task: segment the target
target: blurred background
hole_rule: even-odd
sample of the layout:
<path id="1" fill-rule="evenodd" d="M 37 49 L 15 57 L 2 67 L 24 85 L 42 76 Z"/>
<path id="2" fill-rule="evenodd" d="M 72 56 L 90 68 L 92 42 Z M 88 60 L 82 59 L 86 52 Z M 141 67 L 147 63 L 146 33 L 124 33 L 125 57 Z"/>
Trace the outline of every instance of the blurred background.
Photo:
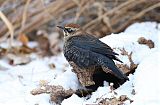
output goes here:
<path id="1" fill-rule="evenodd" d="M 0 43 L 5 41 L 12 36 L 12 39 L 19 40 L 25 45 L 28 41 L 37 41 L 41 50 L 45 53 L 49 51 L 49 53 L 53 55 L 58 53 L 62 51 L 63 39 L 63 35 L 61 31 L 56 28 L 57 25 L 64 25 L 68 23 L 77 23 L 81 25 L 83 29 L 90 33 L 94 34 L 98 37 L 103 37 L 112 33 L 117 33 L 122 32 L 126 28 L 133 23 L 137 22 L 148 21 L 153 21 L 160 22 L 160 0 L 0 0 L 0 8 L 1 14 L 0 12 L 1 17 L 0 22 Z"/>

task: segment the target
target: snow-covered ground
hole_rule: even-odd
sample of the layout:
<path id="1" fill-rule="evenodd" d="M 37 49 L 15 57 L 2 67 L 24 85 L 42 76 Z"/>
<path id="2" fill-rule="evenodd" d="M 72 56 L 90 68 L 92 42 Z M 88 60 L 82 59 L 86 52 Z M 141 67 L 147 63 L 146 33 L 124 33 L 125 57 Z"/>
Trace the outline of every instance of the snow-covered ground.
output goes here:
<path id="1" fill-rule="evenodd" d="M 122 95 L 126 95 L 133 100 L 132 105 L 160 105 L 160 24 L 153 22 L 147 22 L 143 23 L 136 23 L 127 28 L 124 32 L 107 36 L 100 40 L 109 45 L 113 48 L 124 48 L 128 52 L 133 52 L 132 57 L 133 61 L 137 64 L 139 64 L 134 74 L 129 76 L 130 81 L 128 81 L 119 88 L 114 91 L 117 93 L 116 97 Z M 54 56 L 49 58 L 46 57 L 44 58 L 38 58 L 36 55 L 32 55 L 34 60 L 29 63 L 30 64 L 13 66 L 9 65 L 7 60 L 3 59 L 0 60 L 0 105 L 50 105 L 54 104 L 49 101 L 50 99 L 49 94 L 42 94 L 34 96 L 30 94 L 30 90 L 37 88 L 39 84 L 43 81 L 49 82 L 49 84 L 60 85 L 67 89 L 71 88 L 75 90 L 79 88 L 80 86 L 77 79 L 76 75 L 72 72 L 70 67 L 68 65 L 62 53 L 58 56 Z M 111 91 L 107 85 L 98 88 L 96 92 L 93 92 L 90 99 L 81 98 L 74 94 L 69 98 L 64 100 L 61 105 L 76 105 L 95 104 L 100 101 L 96 99 L 102 97 L 100 98 L 112 97 L 113 94 L 109 92 Z M 155 46 L 154 48 L 150 49 L 148 46 L 140 44 L 136 41 L 141 37 L 145 37 L 146 39 L 150 39 L 154 42 Z M 120 55 L 119 58 L 125 63 L 129 65 L 129 61 L 128 61 L 127 57 Z M 55 68 L 50 68 L 49 64 L 55 64 Z M 135 95 L 131 94 L 134 88 L 135 90 Z M 127 100 L 125 105 L 131 105 Z M 116 52 L 120 53 L 119 49 L 115 49 Z"/>

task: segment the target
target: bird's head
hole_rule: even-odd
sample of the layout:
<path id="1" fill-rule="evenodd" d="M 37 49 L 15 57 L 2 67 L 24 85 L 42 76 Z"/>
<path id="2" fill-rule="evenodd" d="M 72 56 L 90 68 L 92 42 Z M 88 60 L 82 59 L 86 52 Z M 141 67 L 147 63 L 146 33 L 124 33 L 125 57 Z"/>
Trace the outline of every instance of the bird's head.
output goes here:
<path id="1" fill-rule="evenodd" d="M 77 31 L 78 32 L 80 30 L 80 26 L 77 24 L 76 24 L 70 23 L 72 24 L 67 24 L 64 26 L 56 26 L 59 28 L 63 30 L 64 36 L 64 37 L 71 36 L 75 35 Z"/>

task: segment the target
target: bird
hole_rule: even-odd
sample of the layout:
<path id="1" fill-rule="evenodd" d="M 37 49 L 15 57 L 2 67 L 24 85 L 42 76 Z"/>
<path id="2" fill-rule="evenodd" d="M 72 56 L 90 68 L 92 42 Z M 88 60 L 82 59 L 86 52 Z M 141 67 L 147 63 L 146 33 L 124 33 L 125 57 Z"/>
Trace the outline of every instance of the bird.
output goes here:
<path id="1" fill-rule="evenodd" d="M 66 59 L 72 67 L 73 68 L 72 71 L 76 73 L 79 80 L 82 85 L 82 86 L 90 88 L 97 89 L 99 85 L 102 85 L 104 80 L 115 83 L 115 85 L 118 84 L 118 86 L 123 83 L 125 82 L 123 81 L 129 80 L 127 76 L 116 66 L 114 61 L 113 60 L 119 61 L 119 62 L 123 63 L 117 56 L 120 54 L 115 53 L 112 48 L 98 39 L 95 35 L 89 34 L 83 30 L 80 26 L 80 25 L 72 23 L 70 23 L 63 26 L 56 26 L 59 28 L 63 30 L 64 37 L 64 41 L 63 52 Z"/>

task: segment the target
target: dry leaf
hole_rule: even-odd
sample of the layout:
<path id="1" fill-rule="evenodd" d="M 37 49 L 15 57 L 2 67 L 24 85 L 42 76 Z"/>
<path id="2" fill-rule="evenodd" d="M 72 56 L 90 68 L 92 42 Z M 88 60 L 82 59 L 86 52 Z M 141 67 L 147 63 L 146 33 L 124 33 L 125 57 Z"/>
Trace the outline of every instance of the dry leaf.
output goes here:
<path id="1" fill-rule="evenodd" d="M 40 86 L 44 86 L 48 84 L 49 82 L 46 80 L 40 80 L 39 83 Z"/>
<path id="2" fill-rule="evenodd" d="M 31 48 L 27 46 L 23 45 L 19 47 L 12 47 L 11 51 L 8 53 L 11 53 L 17 55 L 22 55 L 29 54 L 33 52 L 36 52 L 36 49 L 35 48 Z"/>
<path id="3" fill-rule="evenodd" d="M 134 100 L 129 99 L 127 95 L 121 95 L 121 97 L 120 95 L 118 99 L 118 97 L 108 98 L 103 99 L 97 104 L 100 105 L 125 105 L 124 101 L 128 100 L 128 102 L 129 100 L 131 104 L 133 101 Z"/>
<path id="4" fill-rule="evenodd" d="M 55 55 L 59 54 L 62 50 L 62 46 L 60 45 L 62 45 L 61 41 L 59 37 L 59 34 L 57 33 L 53 33 L 49 35 L 49 36 L 50 50 L 53 55 Z"/>
<path id="5" fill-rule="evenodd" d="M 9 64 L 14 65 L 20 65 L 29 63 L 31 60 L 31 58 L 27 57 L 29 56 L 21 55 L 8 54 L 6 55 L 9 60 L 10 60 Z"/>
<path id="6" fill-rule="evenodd" d="M 140 37 L 137 42 L 140 44 L 142 44 L 146 45 L 150 48 L 154 48 L 154 46 L 155 46 L 153 41 L 152 40 L 148 40 L 143 37 Z"/>
<path id="7" fill-rule="evenodd" d="M 0 57 L 5 56 L 3 55 L 7 54 L 7 49 L 3 48 L 0 48 Z"/>
<path id="8" fill-rule="evenodd" d="M 122 57 L 123 56 L 127 56 L 130 63 L 129 67 L 127 64 L 123 63 L 122 64 L 116 63 L 116 66 L 119 68 L 127 75 L 134 73 L 136 68 L 138 67 L 138 64 L 134 63 L 132 57 L 132 52 L 129 53 L 128 50 L 127 52 L 125 48 L 120 49 L 122 48 L 118 48 L 121 52 Z"/>
<path id="9" fill-rule="evenodd" d="M 23 45 L 27 46 L 27 45 L 29 41 L 28 37 L 24 34 L 20 34 L 18 37 L 18 39 L 21 43 L 22 42 Z"/>
<path id="10" fill-rule="evenodd" d="M 31 48 L 27 46 L 24 45 L 20 47 L 19 52 L 19 53 L 28 54 L 33 53 L 31 52 L 36 52 L 36 49 L 35 48 Z"/>
<path id="11" fill-rule="evenodd" d="M 49 45 L 50 47 L 50 45 L 48 37 L 48 33 L 47 32 L 43 30 L 39 30 L 37 33 L 37 38 L 36 39 L 38 43 L 40 50 L 43 56 L 46 55 L 50 55 Z"/>
<path id="12" fill-rule="evenodd" d="M 55 69 L 56 68 L 55 64 L 51 63 L 53 64 L 49 64 L 49 66 L 51 69 Z"/>

